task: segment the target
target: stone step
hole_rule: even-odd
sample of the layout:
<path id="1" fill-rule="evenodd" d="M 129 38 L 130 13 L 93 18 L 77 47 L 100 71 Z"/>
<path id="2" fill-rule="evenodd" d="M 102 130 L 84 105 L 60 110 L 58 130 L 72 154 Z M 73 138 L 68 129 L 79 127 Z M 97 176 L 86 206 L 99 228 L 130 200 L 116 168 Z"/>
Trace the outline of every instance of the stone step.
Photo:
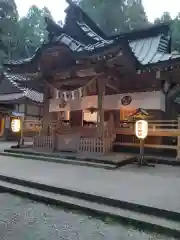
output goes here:
<path id="1" fill-rule="evenodd" d="M 110 206 L 115 207 L 121 208 L 140 213 L 144 213 L 150 215 L 157 216 L 163 218 L 165 218 L 180 222 L 180 212 L 172 211 L 171 210 L 158 208 L 147 205 L 139 204 L 135 202 L 121 201 L 123 200 L 110 198 L 105 196 L 89 192 L 81 191 L 79 191 L 75 189 L 66 188 L 62 186 L 56 186 L 48 184 L 41 183 L 36 181 L 28 180 L 24 178 L 12 177 L 13 176 L 0 175 L 0 181 L 9 182 L 7 183 L 15 184 L 36 189 L 45 191 L 47 192 L 56 193 L 76 198 L 93 202 Z"/>
<path id="2" fill-rule="evenodd" d="M 36 156 L 32 154 L 27 153 L 15 152 L 0 152 L 0 155 L 5 156 L 13 157 L 18 158 L 28 159 L 41 161 L 58 163 L 65 164 L 77 165 L 84 166 L 92 167 L 97 168 L 103 168 L 109 170 L 113 170 L 117 168 L 116 165 L 112 164 L 107 164 L 101 163 L 91 162 L 87 160 L 77 159 L 64 158 L 48 156 L 49 155 L 44 156 L 38 155 Z"/>
<path id="3" fill-rule="evenodd" d="M 54 193 L 34 188 L 4 181 L 0 181 L 0 190 L 5 191 L 22 196 L 23 197 L 27 197 L 37 201 L 41 201 L 49 204 L 62 205 L 71 209 L 79 209 L 82 211 L 88 212 L 88 214 L 96 214 L 97 216 L 110 217 L 114 219 L 124 223 L 133 225 L 139 228 L 161 233 L 176 237 L 180 237 L 180 221 L 176 221 L 171 219 L 167 219 L 160 217 L 144 214 L 146 213 L 141 213 L 134 211 L 132 211 L 118 207 L 109 206 L 105 204 L 96 203 L 89 200 L 85 200 L 70 196 L 64 195 L 58 193 Z"/>
<path id="4" fill-rule="evenodd" d="M 91 154 L 80 154 L 69 152 L 56 152 L 52 153 L 44 152 L 40 152 L 27 149 L 5 149 L 4 152 L 9 153 L 16 153 L 27 154 L 35 156 L 40 156 L 52 158 L 58 158 L 74 160 L 85 162 L 84 161 L 100 164 L 103 165 L 110 165 L 116 167 L 121 167 L 125 165 L 131 164 L 134 162 L 135 158 L 132 154 L 132 156 L 127 156 L 127 154 L 121 154 L 121 157 L 120 155 L 118 161 L 116 156 L 115 159 L 113 155 L 109 155 L 108 159 L 107 156 L 102 156 Z"/>
<path id="5" fill-rule="evenodd" d="M 84 161 L 93 162 L 103 164 L 117 165 L 117 163 L 112 161 L 103 159 L 99 159 L 95 156 L 91 155 L 91 157 L 84 156 L 82 155 L 78 155 L 75 153 L 68 152 L 52 153 L 43 152 L 33 151 L 21 149 L 5 149 L 4 152 L 9 153 L 16 153 L 27 154 L 35 156 L 40 156 L 56 158 L 60 158 L 73 160 Z"/>

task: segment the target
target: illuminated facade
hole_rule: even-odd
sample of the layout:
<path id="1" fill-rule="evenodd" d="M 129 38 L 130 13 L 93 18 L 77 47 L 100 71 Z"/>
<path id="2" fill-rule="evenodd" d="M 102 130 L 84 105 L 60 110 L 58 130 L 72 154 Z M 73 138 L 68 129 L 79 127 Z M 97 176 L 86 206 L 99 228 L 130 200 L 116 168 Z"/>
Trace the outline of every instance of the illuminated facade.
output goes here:
<path id="1" fill-rule="evenodd" d="M 124 34 L 109 37 L 104 34 L 88 16 L 87 14 L 71 2 L 66 11 L 66 18 L 64 26 L 61 27 L 50 19 L 46 19 L 49 42 L 42 45 L 31 58 L 18 61 L 12 61 L 6 64 L 5 67 L 11 76 L 17 78 L 15 82 L 24 88 L 33 89 L 33 91 L 43 93 L 43 126 L 41 136 L 42 141 L 48 136 L 51 142 L 52 150 L 67 150 L 66 140 L 64 143 L 64 138 L 71 139 L 72 145 L 68 150 L 77 151 L 84 151 L 82 145 L 88 141 L 92 144 L 93 141 L 100 145 L 100 149 L 97 147 L 92 151 L 111 151 L 115 134 L 118 140 L 119 131 L 115 132 L 119 126 L 120 121 L 127 120 L 128 116 L 137 109 L 141 108 L 146 110 L 152 119 L 156 119 L 160 120 L 170 118 L 174 119 L 178 117 L 179 107 L 176 96 L 179 91 L 178 78 L 176 73 L 179 72 L 180 60 L 180 55 L 175 55 L 171 54 L 171 37 L 169 25 L 165 24 L 151 26 L 148 28 Z M 92 129 L 88 130 L 85 126 L 87 122 L 96 122 Z M 68 127 L 63 125 L 64 120 L 69 120 Z M 18 80 L 18 77 L 23 75 L 26 79 Z"/>
<path id="2" fill-rule="evenodd" d="M 15 78 L 8 74 L 3 74 L 5 75 L 0 78 L 2 79 L 0 85 L 0 137 L 4 139 L 12 139 L 16 138 L 19 133 L 20 132 L 12 132 L 11 125 L 12 121 L 17 118 L 19 118 L 29 120 L 41 120 L 42 118 L 42 110 L 43 98 L 43 94 L 36 91 L 34 91 L 25 87 L 21 87 L 16 80 L 17 79 L 19 80 L 23 78 L 19 76 L 17 77 L 19 78 Z"/>

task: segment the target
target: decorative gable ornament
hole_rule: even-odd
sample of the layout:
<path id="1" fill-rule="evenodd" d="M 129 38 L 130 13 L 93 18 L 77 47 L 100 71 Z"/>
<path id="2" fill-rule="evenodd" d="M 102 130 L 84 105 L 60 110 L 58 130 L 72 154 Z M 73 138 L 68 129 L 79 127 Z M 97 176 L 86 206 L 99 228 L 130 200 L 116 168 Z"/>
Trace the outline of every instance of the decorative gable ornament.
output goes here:
<path id="1" fill-rule="evenodd" d="M 130 96 L 125 96 L 121 99 L 121 103 L 124 107 L 125 106 L 129 105 L 132 101 L 132 97 Z"/>
<path id="2" fill-rule="evenodd" d="M 132 113 L 128 116 L 128 120 L 129 118 L 132 119 L 146 119 L 150 116 L 149 113 L 144 109 L 140 108 L 138 109 Z"/>

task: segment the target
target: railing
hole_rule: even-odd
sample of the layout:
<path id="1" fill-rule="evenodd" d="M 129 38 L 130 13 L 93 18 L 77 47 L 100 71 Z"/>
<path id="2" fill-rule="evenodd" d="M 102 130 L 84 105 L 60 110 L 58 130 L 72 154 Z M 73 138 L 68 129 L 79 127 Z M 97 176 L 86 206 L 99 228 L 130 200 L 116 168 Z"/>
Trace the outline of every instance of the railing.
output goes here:
<path id="1" fill-rule="evenodd" d="M 104 145 L 102 140 L 98 138 L 81 138 L 80 141 L 78 152 L 82 152 L 85 153 L 83 152 L 99 153 L 104 152 Z"/>
<path id="2" fill-rule="evenodd" d="M 42 149 L 43 151 L 43 149 L 52 151 L 53 149 L 54 151 L 54 140 L 52 136 L 35 136 L 33 140 L 33 148 L 38 149 Z"/>
<path id="3" fill-rule="evenodd" d="M 90 135 L 87 137 L 81 137 L 80 141 L 79 152 L 97 153 L 101 153 L 102 154 L 110 152 L 112 149 L 112 145 L 114 138 L 114 134 L 113 129 L 114 131 L 114 125 L 113 118 L 110 118 L 109 121 L 106 122 L 104 128 L 104 134 L 102 138 L 98 137 L 98 128 L 95 128 L 96 132 L 96 136 L 94 137 L 89 137 Z M 92 134 L 92 129 L 90 128 L 88 129 L 90 130 L 89 135 L 90 133 Z"/>
<path id="4" fill-rule="evenodd" d="M 152 121 L 148 121 L 148 136 L 168 136 L 166 137 L 180 136 L 180 128 L 178 128 L 178 121 L 176 120 L 153 120 L 155 121 L 150 120 Z M 119 127 L 115 128 L 114 132 L 117 134 L 130 135 L 135 134 L 135 122 L 126 121 L 122 121 L 119 123 Z"/>
<path id="5" fill-rule="evenodd" d="M 159 128 L 170 127 L 174 128 L 178 128 L 178 120 L 147 120 L 149 128 L 157 127 Z M 123 128 L 130 127 L 132 128 L 135 124 L 135 121 L 120 121 L 119 123 L 119 127 Z"/>
<path id="6" fill-rule="evenodd" d="M 180 125 L 178 120 L 148 120 L 148 135 L 146 139 L 145 140 L 145 147 L 151 149 L 162 149 L 173 150 L 177 151 L 177 156 L 180 156 Z M 126 121 L 122 121 L 119 123 L 119 127 L 114 130 L 116 135 L 116 141 L 113 145 L 124 147 L 139 147 L 140 144 L 139 141 L 135 135 L 135 122 Z"/>
<path id="7" fill-rule="evenodd" d="M 109 121 L 105 123 L 104 134 L 100 139 L 97 126 L 89 127 L 86 126 L 82 127 L 75 127 L 65 126 L 60 123 L 57 121 L 53 121 L 50 125 L 50 135 L 52 136 L 42 136 L 40 135 L 34 138 L 34 148 L 40 148 L 55 149 L 55 146 L 58 151 L 68 149 L 73 149 L 74 152 L 77 145 L 76 150 L 78 152 L 101 153 L 103 153 L 108 152 L 112 150 L 112 143 L 114 139 L 114 135 L 113 131 L 114 127 L 113 122 L 114 121 L 110 120 Z M 76 137 L 76 141 L 73 141 L 74 137 Z M 67 138 L 68 142 L 68 145 L 66 141 L 65 141 Z"/>
<path id="8" fill-rule="evenodd" d="M 85 153 L 97 153 L 102 154 L 110 152 L 112 149 L 112 142 L 110 138 L 109 139 L 107 138 L 81 138 L 80 141 L 78 152 Z"/>
<path id="9" fill-rule="evenodd" d="M 77 126 L 71 127 L 70 125 L 66 126 L 63 125 L 56 121 L 55 121 L 51 123 L 50 127 L 51 131 L 56 133 L 57 134 L 61 135 L 70 134 L 72 135 L 72 133 L 76 134 L 78 133 L 81 137 L 94 138 L 98 137 L 98 127 L 96 126 L 90 126 L 92 127 L 87 126 L 83 126 L 75 127 Z M 108 137 L 112 135 L 113 131 L 112 123 L 111 125 L 109 122 L 109 121 L 104 123 L 104 137 Z"/>

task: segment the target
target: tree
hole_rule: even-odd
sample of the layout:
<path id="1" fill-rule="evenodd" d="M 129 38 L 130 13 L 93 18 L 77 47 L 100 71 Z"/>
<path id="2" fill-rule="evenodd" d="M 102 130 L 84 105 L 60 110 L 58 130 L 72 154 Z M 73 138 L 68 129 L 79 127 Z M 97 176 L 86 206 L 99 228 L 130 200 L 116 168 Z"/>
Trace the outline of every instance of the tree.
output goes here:
<path id="1" fill-rule="evenodd" d="M 173 21 L 172 26 L 172 48 L 173 52 L 175 50 L 180 52 L 180 12 Z"/>
<path id="2" fill-rule="evenodd" d="M 147 25 L 148 23 L 147 19 L 141 0 L 111 0 L 113 1 L 105 0 L 73 0 L 79 5 L 96 23 L 107 35 L 110 35 L 121 32 L 126 32 L 126 31 L 142 27 Z"/>
<path id="3" fill-rule="evenodd" d="M 173 20 L 171 17 L 169 12 L 164 12 L 160 18 L 155 19 L 154 23 L 169 23 L 171 22 L 172 39 L 172 51 L 177 50 L 175 51 L 180 51 L 180 12 Z"/>
<path id="4" fill-rule="evenodd" d="M 15 50 L 17 46 L 17 34 L 18 18 L 18 14 L 15 2 L 13 1 L 15 0 L 0 0 L 0 28 L 1 32 L 0 41 L 0 62 L 4 61 L 5 58 L 10 59 L 12 59 L 14 55 Z"/>
<path id="5" fill-rule="evenodd" d="M 167 21 L 167 23 L 171 21 L 172 21 L 172 20 L 171 16 L 169 12 L 164 12 L 160 18 L 155 19 L 154 23 L 158 24 L 159 23 L 166 23 Z"/>
<path id="6" fill-rule="evenodd" d="M 50 11 L 45 6 L 43 9 L 39 9 L 37 6 L 33 5 L 29 10 L 27 16 L 26 16 L 19 21 L 19 47 L 20 47 L 19 51 L 19 55 L 22 57 L 32 56 L 35 53 L 36 49 L 40 47 L 43 42 L 47 40 L 47 36 L 45 18 L 47 16 L 51 18 L 52 18 Z"/>
<path id="7" fill-rule="evenodd" d="M 128 2 L 127 0 L 126 11 L 126 24 L 128 25 L 128 29 L 130 30 L 142 28 L 148 25 L 148 20 L 143 6 L 141 0 L 129 0 Z"/>

